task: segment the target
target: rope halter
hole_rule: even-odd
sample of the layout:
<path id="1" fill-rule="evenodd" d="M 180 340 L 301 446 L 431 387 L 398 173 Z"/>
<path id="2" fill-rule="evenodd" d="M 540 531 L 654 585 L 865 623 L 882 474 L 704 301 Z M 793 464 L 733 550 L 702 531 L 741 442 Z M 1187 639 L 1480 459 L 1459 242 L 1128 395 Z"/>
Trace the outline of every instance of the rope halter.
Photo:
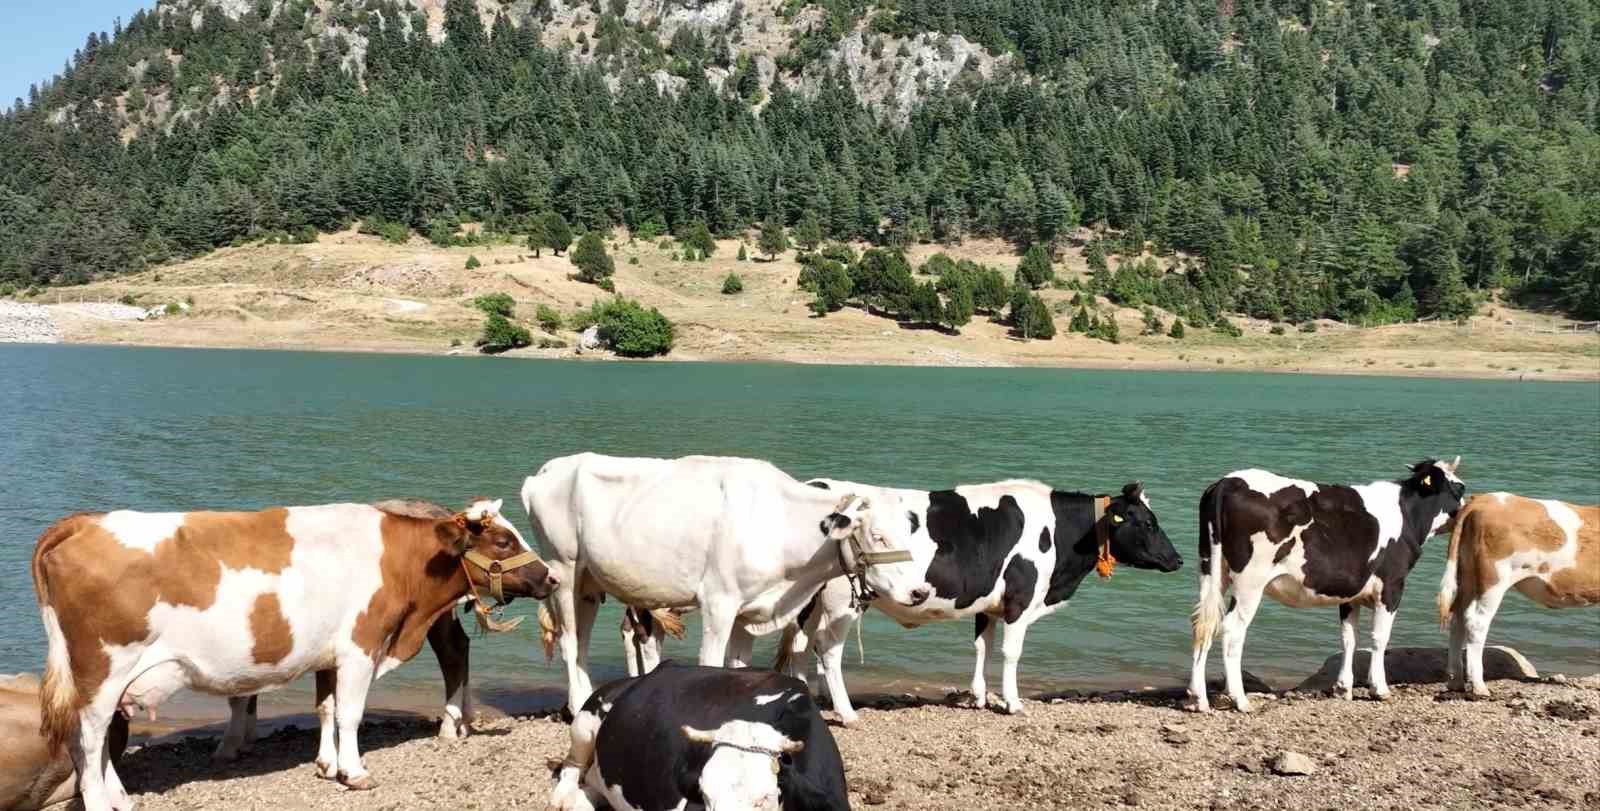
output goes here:
<path id="1" fill-rule="evenodd" d="M 870 501 L 853 495 L 846 495 L 836 506 L 834 512 L 838 514 L 849 508 L 853 502 L 859 501 L 859 511 L 854 515 L 855 526 L 845 538 L 839 540 L 837 548 L 840 563 L 852 592 L 852 608 L 857 611 L 864 610 L 878 595 L 866 582 L 866 570 L 873 566 L 913 561 L 913 556 L 909 550 L 901 549 L 882 551 L 870 551 L 868 540 L 869 533 L 874 540 L 883 536 L 870 527 Z M 845 544 L 849 545 L 854 564 L 845 554 Z"/>

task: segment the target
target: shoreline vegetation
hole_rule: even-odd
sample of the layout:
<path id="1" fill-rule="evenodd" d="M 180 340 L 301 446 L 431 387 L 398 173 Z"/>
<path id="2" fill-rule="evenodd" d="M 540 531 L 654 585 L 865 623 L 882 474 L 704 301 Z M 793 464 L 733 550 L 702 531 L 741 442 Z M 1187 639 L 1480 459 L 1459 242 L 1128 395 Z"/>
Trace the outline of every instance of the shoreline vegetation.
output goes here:
<path id="1" fill-rule="evenodd" d="M 689 262 L 673 243 L 632 240 L 623 231 L 607 244 L 615 271 L 605 279 L 615 293 L 658 311 L 672 322 L 666 361 L 732 361 L 812 364 L 1272 372 L 1520 380 L 1600 381 L 1600 333 L 1559 315 L 1521 310 L 1491 300 L 1464 324 L 1432 322 L 1361 328 L 1322 319 L 1301 327 L 1231 316 L 1237 334 L 1198 326 L 1172 338 L 1173 315 L 1157 308 L 1118 307 L 1104 296 L 1086 296 L 1071 288 L 1085 284 L 1092 273 L 1082 251 L 1068 251 L 1054 269 L 1058 282 L 1035 291 L 1059 327 L 1051 340 L 1021 340 L 1012 328 L 980 313 L 959 329 L 919 328 L 866 308 L 845 307 L 819 318 L 811 312 L 812 293 L 798 286 L 806 265 L 791 251 L 767 262 L 736 259 L 745 242 L 723 239 L 710 257 Z M 611 358 L 613 352 L 583 347 L 582 316 L 614 294 L 579 280 L 568 257 L 534 256 L 522 245 L 504 244 L 442 249 L 417 239 L 399 246 L 351 229 L 303 245 L 255 244 L 223 249 L 197 259 L 74 287 L 44 289 L 14 300 L 44 305 L 65 342 L 87 344 L 429 354 L 473 354 L 484 330 L 484 297 L 507 301 L 511 327 L 526 333 L 504 357 Z M 1004 242 L 971 240 L 960 246 L 917 245 L 906 252 L 910 267 L 942 266 L 940 256 L 993 268 L 1009 279 L 1023 259 Z M 1116 342 L 1068 328 L 1086 297 L 1100 316 L 1117 321 Z M 740 277 L 740 291 L 723 293 L 729 275 Z M 157 310 L 156 317 L 137 321 L 129 313 Z M 917 273 L 918 284 L 936 278 Z"/>

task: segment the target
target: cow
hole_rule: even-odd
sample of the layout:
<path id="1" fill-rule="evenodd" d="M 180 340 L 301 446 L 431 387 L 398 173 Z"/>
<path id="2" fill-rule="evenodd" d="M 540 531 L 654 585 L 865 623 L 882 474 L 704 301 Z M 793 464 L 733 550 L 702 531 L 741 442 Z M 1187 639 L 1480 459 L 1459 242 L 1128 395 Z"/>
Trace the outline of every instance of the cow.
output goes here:
<path id="1" fill-rule="evenodd" d="M 457 739 L 470 735 L 471 698 L 468 684 L 470 641 L 458 618 L 450 612 L 440 616 L 428 630 L 427 640 L 437 659 L 445 685 L 445 700 L 438 737 L 445 739 Z M 258 718 L 257 696 L 229 698 L 230 720 L 213 754 L 214 761 L 231 761 L 252 748 L 255 741 Z M 443 506 L 419 499 L 392 499 L 378 502 L 373 505 L 386 512 L 407 515 L 415 518 L 446 519 L 453 513 Z M 470 596 L 460 602 L 475 609 L 476 605 Z"/>
<path id="2" fill-rule="evenodd" d="M 1459 691 L 1469 686 L 1473 695 L 1488 696 L 1484 682 L 1482 656 L 1488 630 L 1503 597 L 1513 587 L 1546 608 L 1564 608 L 1600 605 L 1600 506 L 1581 506 L 1553 500 L 1535 500 L 1503 492 L 1474 496 L 1459 513 L 1451 534 L 1438 602 L 1442 624 L 1449 628 L 1448 689 Z M 1464 649 L 1466 684 L 1461 680 Z"/>
<path id="3" fill-rule="evenodd" d="M 908 628 L 953 617 L 974 617 L 976 661 L 970 686 L 978 707 L 987 706 L 985 671 L 996 625 L 1004 624 L 1002 697 L 1008 714 L 1024 712 L 1017 684 L 1017 669 L 1028 627 L 1066 605 L 1091 570 L 1108 577 L 1115 562 L 1163 572 L 1178 571 L 1183 560 L 1161 528 L 1141 483 L 1130 483 L 1115 495 L 1091 495 L 1060 490 L 1036 481 L 1014 480 L 931 491 L 885 488 L 817 478 L 807 483 L 819 489 L 852 491 L 870 499 L 879 515 L 903 514 L 937 550 L 926 574 L 934 594 L 918 607 L 877 599 L 870 603 Z M 802 619 L 786 631 L 775 667 L 793 672 L 807 647 L 807 638 L 814 635 L 822 670 L 834 707 L 846 727 L 858 722 L 842 677 L 843 648 L 849 627 L 867 607 L 852 597 L 850 585 L 842 579 L 829 582 Z"/>
<path id="4" fill-rule="evenodd" d="M 33 674 L 18 674 L 14 676 L 0 676 L 0 811 L 32 811 L 67 801 L 77 793 L 77 782 L 71 761 L 62 751 L 50 752 L 45 738 L 40 734 L 41 718 L 40 681 Z M 111 761 L 119 760 L 127 744 L 129 727 L 125 717 L 117 713 L 110 726 L 106 745 Z"/>
<path id="5" fill-rule="evenodd" d="M 356 733 L 371 683 L 417 653 L 432 623 L 465 596 L 485 587 L 499 601 L 507 595 L 543 598 L 557 583 L 500 512 L 500 501 L 478 500 L 447 519 L 420 518 L 366 504 L 279 507 L 256 512 L 78 513 L 55 522 L 39 537 L 31 568 L 48 644 L 42 729 L 53 752 L 65 746 L 78 773 L 86 811 L 131 808 L 131 802 L 103 747 L 107 726 L 119 709 L 151 709 L 183 687 L 226 697 L 246 696 L 281 686 L 306 672 L 318 672 L 318 709 L 323 729 L 317 772 L 356 790 L 377 785 L 361 762 Z"/>
<path id="6" fill-rule="evenodd" d="M 568 811 L 609 807 L 642 811 L 703 808 L 712 811 L 843 811 L 850 807 L 842 758 L 804 683 L 772 671 L 685 666 L 669 661 L 642 677 L 617 680 L 597 688 L 580 708 L 569 730 L 570 749 L 560 766 L 547 808 Z"/>
<path id="7" fill-rule="evenodd" d="M 1382 700 L 1389 695 L 1384 668 L 1384 653 L 1407 577 L 1429 537 L 1446 529 L 1461 506 L 1466 485 L 1455 475 L 1460 459 L 1447 463 L 1431 459 L 1411 465 L 1406 478 L 1360 485 L 1319 484 L 1256 469 L 1232 472 L 1208 487 L 1199 502 L 1200 596 L 1192 614 L 1193 654 L 1189 693 L 1191 710 L 1210 711 L 1204 674 L 1210 645 L 1220 626 L 1227 690 L 1238 712 L 1251 709 L 1242 680 L 1242 653 L 1246 632 L 1264 594 L 1290 607 L 1339 606 L 1344 660 L 1334 690 L 1347 700 L 1353 697 L 1353 663 L 1359 606 L 1373 609 L 1370 685 L 1373 697 Z M 1223 591 L 1231 585 L 1232 597 L 1224 613 Z"/>
<path id="8" fill-rule="evenodd" d="M 786 625 L 828 580 L 850 574 L 894 602 L 911 605 L 927 600 L 932 590 L 923 577 L 933 553 L 932 544 L 906 545 L 912 529 L 893 512 L 877 521 L 867 499 L 809 488 L 763 460 L 694 456 L 673 460 L 612 457 L 588 453 L 551 460 L 523 483 L 522 498 L 536 533 L 560 582 L 540 619 L 548 630 L 547 651 L 557 635 L 568 675 L 568 706 L 575 715 L 593 690 L 587 671 L 587 647 L 599 600 L 607 593 L 638 609 L 698 606 L 704 618 L 698 663 L 713 666 L 748 664 L 753 637 Z"/>

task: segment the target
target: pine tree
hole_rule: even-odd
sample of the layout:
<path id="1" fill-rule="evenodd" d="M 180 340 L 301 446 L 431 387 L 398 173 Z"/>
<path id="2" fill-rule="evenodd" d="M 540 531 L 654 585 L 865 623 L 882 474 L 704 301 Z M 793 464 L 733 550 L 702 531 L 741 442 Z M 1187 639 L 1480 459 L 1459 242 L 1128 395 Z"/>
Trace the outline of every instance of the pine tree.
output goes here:
<path id="1" fill-rule="evenodd" d="M 577 280 L 600 285 L 611 277 L 615 271 L 614 261 L 607 253 L 603 239 L 597 231 L 589 231 L 584 234 L 572 252 L 569 261 L 578 269 Z"/>
<path id="2" fill-rule="evenodd" d="M 560 256 L 572 242 L 572 234 L 570 226 L 560 213 L 552 211 L 545 213 L 542 217 L 542 230 L 546 239 L 545 245 L 550 248 L 555 255 Z"/>
<path id="3" fill-rule="evenodd" d="M 1031 289 L 1038 289 L 1054 278 L 1054 270 L 1048 251 L 1041 245 L 1036 244 L 1028 249 L 1017 269 L 1016 280 L 1018 285 L 1025 285 Z"/>
<path id="4" fill-rule="evenodd" d="M 531 217 L 527 229 L 527 247 L 532 251 L 535 258 L 540 258 L 541 250 L 549 246 L 550 238 L 545 229 L 545 219 L 539 216 Z"/>
<path id="5" fill-rule="evenodd" d="M 782 223 L 776 217 L 769 217 L 761 226 L 758 243 L 760 250 L 768 256 L 769 261 L 775 260 L 777 255 L 789 249 L 789 242 Z"/>
<path id="6" fill-rule="evenodd" d="M 807 252 L 814 251 L 823 239 L 822 227 L 814 209 L 808 208 L 803 211 L 800 219 L 794 230 L 794 242 L 802 250 Z"/>

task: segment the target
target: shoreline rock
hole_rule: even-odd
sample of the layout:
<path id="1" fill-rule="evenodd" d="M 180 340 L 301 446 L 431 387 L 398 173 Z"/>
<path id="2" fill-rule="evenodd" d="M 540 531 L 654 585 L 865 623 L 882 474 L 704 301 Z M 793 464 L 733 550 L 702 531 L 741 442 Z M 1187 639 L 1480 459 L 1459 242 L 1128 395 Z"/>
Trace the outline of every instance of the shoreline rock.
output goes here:
<path id="1" fill-rule="evenodd" d="M 61 331 L 48 309 L 43 305 L 0 300 L 0 343 L 59 343 L 62 339 Z"/>
<path id="2" fill-rule="evenodd" d="M 1386 650 L 1385 663 L 1386 676 L 1390 685 L 1409 684 L 1440 684 L 1447 680 L 1446 648 L 1393 647 Z M 1539 678 L 1538 672 L 1531 662 L 1514 649 L 1503 646 L 1486 646 L 1484 653 L 1484 679 L 1489 680 L 1530 680 Z M 1295 692 L 1315 693 L 1330 690 L 1337 678 L 1343 654 L 1335 654 L 1324 661 L 1322 667 L 1294 688 Z M 1355 687 L 1370 687 L 1367 677 L 1372 650 L 1364 648 L 1356 651 L 1353 664 Z"/>

